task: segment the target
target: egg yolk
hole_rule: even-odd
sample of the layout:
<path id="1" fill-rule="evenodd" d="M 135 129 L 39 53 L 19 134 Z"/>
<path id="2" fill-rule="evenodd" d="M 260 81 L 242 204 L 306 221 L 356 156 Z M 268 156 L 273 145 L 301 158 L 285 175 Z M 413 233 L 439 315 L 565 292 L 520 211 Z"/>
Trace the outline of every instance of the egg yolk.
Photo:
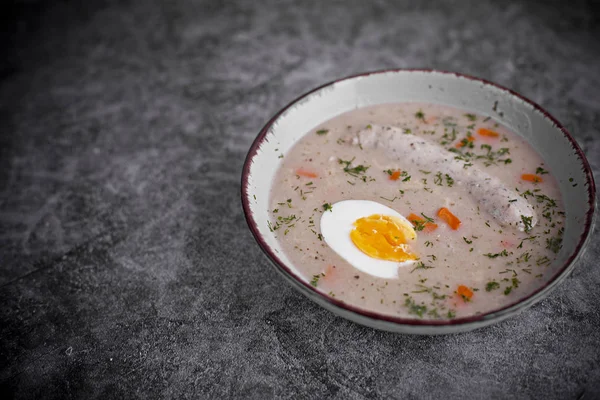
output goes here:
<path id="1" fill-rule="evenodd" d="M 371 257 L 384 260 L 401 262 L 419 258 L 410 252 L 410 247 L 407 243 L 416 239 L 416 234 L 413 228 L 408 226 L 400 218 L 375 214 L 370 216 L 361 218 L 354 222 L 354 228 L 350 233 L 351 240 L 361 251 Z"/>

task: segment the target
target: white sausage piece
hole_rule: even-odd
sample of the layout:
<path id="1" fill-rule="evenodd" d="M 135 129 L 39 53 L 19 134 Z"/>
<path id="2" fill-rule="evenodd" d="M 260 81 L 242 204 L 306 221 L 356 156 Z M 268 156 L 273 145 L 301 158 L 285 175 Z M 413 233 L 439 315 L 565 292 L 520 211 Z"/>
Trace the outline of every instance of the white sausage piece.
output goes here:
<path id="1" fill-rule="evenodd" d="M 453 177 L 456 184 L 465 185 L 470 195 L 479 203 L 481 208 L 487 212 L 502 226 L 516 228 L 520 231 L 524 231 L 526 227 L 522 217 L 531 222 L 531 229 L 537 222 L 537 216 L 531 204 L 516 192 L 505 185 L 500 179 L 487 173 L 475 165 L 467 169 L 463 168 L 464 162 L 455 159 L 456 154 L 449 152 L 437 144 L 426 139 L 405 133 L 399 128 L 388 126 L 373 125 L 369 128 L 360 131 L 354 142 L 366 148 L 380 148 L 387 152 L 390 157 L 401 161 L 405 164 L 412 165 L 424 169 L 435 169 Z"/>

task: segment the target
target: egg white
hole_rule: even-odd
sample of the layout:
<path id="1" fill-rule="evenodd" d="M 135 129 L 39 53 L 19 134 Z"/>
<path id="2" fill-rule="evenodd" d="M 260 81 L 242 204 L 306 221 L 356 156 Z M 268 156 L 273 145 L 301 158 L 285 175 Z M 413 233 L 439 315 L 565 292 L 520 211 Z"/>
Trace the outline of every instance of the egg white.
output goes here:
<path id="1" fill-rule="evenodd" d="M 414 264 L 415 260 L 402 262 L 382 260 L 370 257 L 355 246 L 350 237 L 350 233 L 354 228 L 354 223 L 357 219 L 375 214 L 385 215 L 402 219 L 410 226 L 413 226 L 405 217 L 389 207 L 373 201 L 363 200 L 345 200 L 332 205 L 331 210 L 323 212 L 320 222 L 320 229 L 324 239 L 331 249 L 357 269 L 372 276 L 388 279 L 398 278 L 398 268 Z"/>

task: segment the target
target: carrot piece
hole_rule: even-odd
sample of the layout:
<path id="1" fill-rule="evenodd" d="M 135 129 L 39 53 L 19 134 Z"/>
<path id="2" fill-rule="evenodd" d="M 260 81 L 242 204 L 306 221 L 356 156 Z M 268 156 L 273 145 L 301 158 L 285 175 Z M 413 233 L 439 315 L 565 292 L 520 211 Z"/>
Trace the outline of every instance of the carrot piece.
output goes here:
<path id="1" fill-rule="evenodd" d="M 465 302 L 470 301 L 473 295 L 473 291 L 466 286 L 464 285 L 459 285 L 457 289 L 457 294 L 461 296 Z"/>
<path id="2" fill-rule="evenodd" d="M 425 224 L 424 231 L 428 233 L 431 232 L 435 231 L 438 227 L 438 225 L 434 223 L 428 222 Z"/>
<path id="3" fill-rule="evenodd" d="M 488 137 L 492 137 L 494 138 L 499 137 L 499 133 L 496 132 L 492 130 L 484 128 L 480 128 L 477 132 L 479 135 Z"/>
<path id="4" fill-rule="evenodd" d="M 460 219 L 450 212 L 447 208 L 443 207 L 438 211 L 437 215 L 449 225 L 453 230 L 457 230 L 461 224 L 461 223 Z"/>
<path id="5" fill-rule="evenodd" d="M 543 182 L 543 180 L 540 176 L 533 174 L 522 174 L 521 177 L 522 180 L 536 183 L 541 182 Z"/>
<path id="6" fill-rule="evenodd" d="M 399 170 L 395 170 L 389 177 L 389 179 L 395 181 L 399 179 L 401 175 L 401 171 Z"/>
<path id="7" fill-rule="evenodd" d="M 311 178 L 317 178 L 318 176 L 319 175 L 315 173 L 304 169 L 302 168 L 300 168 L 296 170 L 296 174 L 300 176 Z"/>
<path id="8" fill-rule="evenodd" d="M 462 140 L 458 143 L 457 143 L 455 147 L 457 148 L 461 148 L 465 146 L 468 141 L 469 142 L 473 142 L 475 139 L 475 137 L 473 136 L 469 136 L 467 137 L 466 138 L 467 142 L 466 141 L 465 143 L 465 139 Z"/>
<path id="9" fill-rule="evenodd" d="M 428 233 L 435 231 L 438 227 L 438 225 L 434 223 L 427 222 L 423 230 Z"/>
<path id="10" fill-rule="evenodd" d="M 434 223 L 430 222 L 426 222 L 424 225 L 420 222 L 425 221 L 425 219 L 413 213 L 411 213 L 408 217 L 407 219 L 416 227 L 419 225 L 423 226 L 423 231 L 427 232 L 431 232 L 435 231 L 438 227 L 438 225 Z"/>
<path id="11" fill-rule="evenodd" d="M 422 221 L 423 219 L 423 218 L 413 213 L 410 213 L 407 219 L 412 222 L 415 221 Z"/>

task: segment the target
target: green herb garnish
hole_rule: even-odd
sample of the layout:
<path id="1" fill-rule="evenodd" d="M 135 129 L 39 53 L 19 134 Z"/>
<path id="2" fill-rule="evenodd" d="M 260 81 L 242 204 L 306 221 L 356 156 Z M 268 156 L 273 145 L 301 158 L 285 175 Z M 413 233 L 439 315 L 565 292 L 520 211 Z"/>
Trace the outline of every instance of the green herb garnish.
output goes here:
<path id="1" fill-rule="evenodd" d="M 541 257 L 536 260 L 536 264 L 539 266 L 546 265 L 550 263 L 551 261 L 548 257 L 544 256 L 542 257 Z"/>
<path id="2" fill-rule="evenodd" d="M 424 305 L 420 305 L 416 304 L 414 300 L 410 297 L 407 297 L 405 301 L 405 306 L 409 308 L 408 309 L 409 314 L 413 314 L 419 316 L 421 319 L 423 316 L 427 311 L 427 307 Z"/>
<path id="3" fill-rule="evenodd" d="M 493 254 L 491 253 L 484 254 L 484 256 L 486 256 L 489 258 L 496 258 L 500 256 L 505 257 L 506 257 L 509 255 L 506 249 L 505 248 L 502 252 Z"/>
<path id="4" fill-rule="evenodd" d="M 345 165 L 343 169 L 344 171 L 345 172 L 354 177 L 358 177 L 360 175 L 365 173 L 369 168 L 369 166 L 365 166 L 361 164 L 354 167 L 350 167 L 355 158 L 350 159 L 352 160 L 346 160 L 338 159 L 338 163 L 342 165 Z"/>
<path id="5" fill-rule="evenodd" d="M 546 248 L 549 249 L 556 254 L 557 253 L 559 252 L 562 247 L 562 238 L 560 237 L 553 237 L 551 238 L 547 238 L 546 241 Z"/>
<path id="6" fill-rule="evenodd" d="M 421 261 L 419 261 L 416 265 L 414 269 L 410 271 L 412 272 L 411 273 L 415 271 L 415 270 L 419 270 L 421 269 L 425 270 L 428 269 L 432 269 L 436 267 L 426 265 Z"/>
<path id="7" fill-rule="evenodd" d="M 434 223 L 434 220 L 430 217 L 427 216 L 423 213 L 420 214 L 424 217 L 427 222 Z"/>
<path id="8" fill-rule="evenodd" d="M 528 233 L 531 231 L 532 227 L 532 222 L 533 218 L 532 216 L 526 217 L 528 216 L 521 215 L 521 219 L 524 225 L 524 230 L 527 234 Z"/>
<path id="9" fill-rule="evenodd" d="M 445 174 L 447 186 L 450 187 L 452 187 L 454 183 L 454 179 L 450 176 L 447 174 Z"/>
<path id="10" fill-rule="evenodd" d="M 394 197 L 391 199 L 386 198 L 386 197 L 381 196 L 379 197 L 385 200 L 392 202 L 396 199 L 398 198 L 396 197 Z"/>
<path id="11" fill-rule="evenodd" d="M 310 283 L 313 287 L 317 287 L 318 285 L 319 280 L 322 276 L 326 276 L 324 275 L 326 274 L 323 273 L 319 274 L 313 275 L 313 277 Z"/>
<path id="12" fill-rule="evenodd" d="M 414 225 L 415 232 L 416 231 L 421 231 L 424 229 L 427 222 L 428 221 L 418 220 L 411 220 L 410 223 L 411 221 Z"/>
<path id="13" fill-rule="evenodd" d="M 536 170 L 536 174 L 541 175 L 548 174 L 548 171 L 542 168 L 543 167 L 538 167 Z"/>

